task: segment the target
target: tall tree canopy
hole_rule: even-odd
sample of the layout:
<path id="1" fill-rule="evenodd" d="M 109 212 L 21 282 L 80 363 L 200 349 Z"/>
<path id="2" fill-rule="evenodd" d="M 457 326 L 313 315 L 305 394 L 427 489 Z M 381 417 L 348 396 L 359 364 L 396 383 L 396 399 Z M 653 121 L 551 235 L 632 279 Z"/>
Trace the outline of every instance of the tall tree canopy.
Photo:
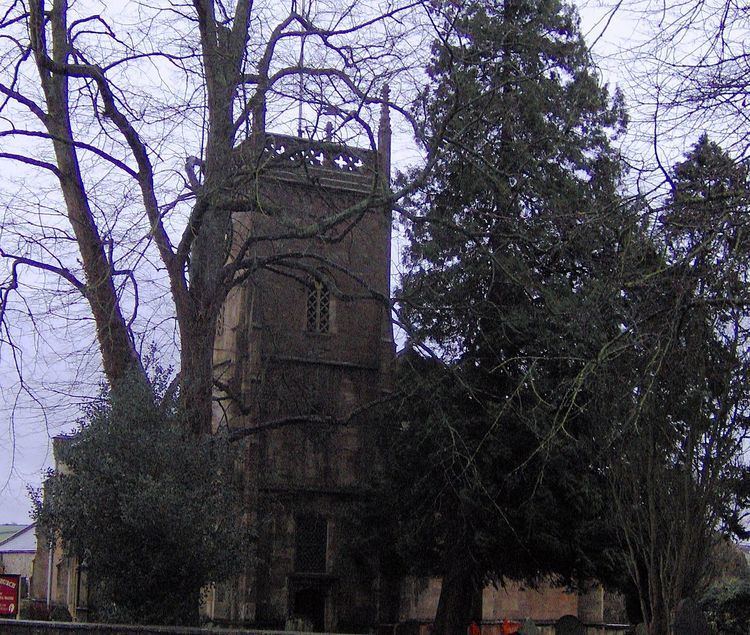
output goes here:
<path id="1" fill-rule="evenodd" d="M 617 236 L 599 236 L 618 214 L 619 204 L 616 192 L 620 171 L 619 159 L 609 144 L 610 135 L 623 125 L 624 116 L 619 96 L 612 103 L 605 89 L 599 85 L 578 28 L 574 9 L 557 2 L 524 2 L 513 0 L 505 3 L 468 3 L 456 16 L 449 12 L 443 19 L 455 21 L 453 41 L 437 49 L 430 71 L 434 82 L 426 98 L 429 125 L 436 135 L 448 111 L 456 111 L 445 131 L 447 147 L 428 186 L 411 200 L 413 209 L 428 209 L 426 217 L 408 225 L 410 243 L 400 303 L 413 335 L 434 341 L 441 350 L 457 357 L 493 355 L 515 340 L 521 344 L 541 325 L 533 323 L 533 308 L 548 302 L 563 303 L 586 278 L 600 244 L 617 245 Z"/>
<path id="2" fill-rule="evenodd" d="M 748 431 L 748 360 L 747 297 L 748 256 L 745 219 L 748 202 L 747 168 L 736 163 L 704 135 L 671 173 L 672 191 L 652 228 L 653 241 L 643 249 L 651 252 L 650 261 L 626 288 L 623 319 L 627 349 L 606 371 L 620 380 L 607 391 L 609 398 L 600 414 L 614 422 L 609 469 L 612 503 L 628 554 L 628 573 L 639 595 L 641 612 L 652 633 L 666 633 L 672 612 L 683 597 L 699 598 L 708 580 L 709 555 L 719 533 L 744 534 L 740 517 L 747 502 L 748 472 L 741 458 Z"/>
<path id="3" fill-rule="evenodd" d="M 415 351 L 428 351 L 445 365 L 442 371 L 427 362 L 416 363 L 418 377 L 406 371 L 405 394 L 419 393 L 429 401 L 420 411 L 411 397 L 403 418 L 409 423 L 394 434 L 414 451 L 429 478 L 411 479 L 417 486 L 413 501 L 428 519 L 407 526 L 405 547 L 426 538 L 438 553 L 433 571 L 443 575 L 443 590 L 436 625 L 438 632 L 461 633 L 472 613 L 466 590 L 506 576 L 534 580 L 545 574 L 586 577 L 596 570 L 585 549 L 599 539 L 586 523 L 586 513 L 601 510 L 601 478 L 590 469 L 594 438 L 586 407 L 598 359 L 618 336 L 619 265 L 634 226 L 631 213 L 618 196 L 621 162 L 609 142 L 625 123 L 620 96 L 611 97 L 597 79 L 572 6 L 556 1 L 510 0 L 444 5 L 438 17 L 453 27 L 452 36 L 436 47 L 429 71 L 433 82 L 423 100 L 429 130 L 448 139 L 432 180 L 409 201 L 415 220 L 406 226 L 410 240 L 399 302 Z M 437 380 L 432 392 L 419 384 Z"/>

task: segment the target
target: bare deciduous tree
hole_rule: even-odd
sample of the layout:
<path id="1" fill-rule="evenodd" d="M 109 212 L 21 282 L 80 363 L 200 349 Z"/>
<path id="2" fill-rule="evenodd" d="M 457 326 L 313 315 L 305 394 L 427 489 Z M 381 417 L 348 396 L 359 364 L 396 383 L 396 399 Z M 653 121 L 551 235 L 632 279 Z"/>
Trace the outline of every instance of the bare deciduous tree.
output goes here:
<path id="1" fill-rule="evenodd" d="M 6 216 L 0 240 L 3 268 L 0 307 L 4 346 L 20 346 L 12 324 L 20 316 L 43 320 L 37 309 L 40 285 L 50 295 L 49 308 L 76 305 L 60 283 L 86 302 L 94 323 L 104 374 L 113 388 L 130 372 L 143 374 L 138 344 L 154 325 L 174 317 L 179 339 L 180 393 L 193 431 L 210 431 L 213 382 L 212 357 L 217 317 L 230 289 L 270 264 L 253 249 L 258 242 L 322 237 L 332 241 L 368 208 L 390 206 L 403 194 L 389 191 L 384 174 L 374 174 L 372 191 L 350 208 L 337 209 L 313 222 L 285 218 L 284 228 L 263 236 L 251 232 L 241 245 L 233 235 L 232 212 L 241 209 L 267 213 L 257 194 L 273 156 L 266 139 L 273 126 L 286 130 L 298 117 L 300 135 L 313 136 L 326 122 L 329 136 L 343 142 L 357 141 L 375 148 L 374 111 L 387 105 L 410 122 L 407 112 L 381 91 L 387 82 L 399 87 L 398 74 L 407 71 L 413 48 L 420 46 L 415 29 L 420 1 L 340 4 L 320 1 L 312 8 L 296 3 L 204 0 L 182 3 L 127 3 L 118 7 L 97 2 L 14 0 L 0 15 L 0 158 L 15 176 L 4 189 Z M 303 267 L 296 253 L 273 256 L 274 267 Z"/>
<path id="2" fill-rule="evenodd" d="M 748 98 L 748 55 L 745 44 L 750 26 L 750 14 L 746 6 L 735 0 L 688 0 L 666 3 L 649 0 L 632 0 L 628 2 L 608 2 L 605 15 L 594 28 L 602 43 L 597 47 L 602 65 L 625 90 L 631 115 L 630 156 L 646 172 L 653 169 L 666 181 L 668 167 L 704 132 L 736 156 L 747 157 L 750 130 L 746 109 Z"/>

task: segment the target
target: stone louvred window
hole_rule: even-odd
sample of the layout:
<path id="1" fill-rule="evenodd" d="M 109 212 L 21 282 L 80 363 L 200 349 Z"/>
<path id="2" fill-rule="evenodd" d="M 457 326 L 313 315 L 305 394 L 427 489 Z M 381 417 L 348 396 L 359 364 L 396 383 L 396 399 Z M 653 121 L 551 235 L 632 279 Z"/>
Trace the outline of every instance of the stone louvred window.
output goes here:
<path id="1" fill-rule="evenodd" d="M 225 324 L 226 302 L 221 307 L 218 314 L 216 324 L 216 337 L 218 338 L 223 336 L 225 331 Z"/>
<path id="2" fill-rule="evenodd" d="M 330 313 L 330 291 L 327 285 L 320 280 L 313 280 L 308 287 L 307 302 L 307 330 L 313 332 L 326 333 L 330 332 L 330 326 L 331 322 Z"/>
<path id="3" fill-rule="evenodd" d="M 297 513 L 295 517 L 295 571 L 299 573 L 325 573 L 326 569 L 328 528 L 327 521 L 323 516 L 316 514 Z"/>

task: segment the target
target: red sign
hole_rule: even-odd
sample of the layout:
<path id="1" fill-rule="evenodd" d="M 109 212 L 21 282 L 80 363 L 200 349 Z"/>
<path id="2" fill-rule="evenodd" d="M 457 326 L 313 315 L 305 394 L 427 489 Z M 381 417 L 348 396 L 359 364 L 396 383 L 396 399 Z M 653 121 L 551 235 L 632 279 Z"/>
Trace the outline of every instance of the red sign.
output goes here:
<path id="1" fill-rule="evenodd" d="M 20 582 L 20 575 L 10 574 L 0 574 L 0 617 L 15 617 L 18 611 Z"/>

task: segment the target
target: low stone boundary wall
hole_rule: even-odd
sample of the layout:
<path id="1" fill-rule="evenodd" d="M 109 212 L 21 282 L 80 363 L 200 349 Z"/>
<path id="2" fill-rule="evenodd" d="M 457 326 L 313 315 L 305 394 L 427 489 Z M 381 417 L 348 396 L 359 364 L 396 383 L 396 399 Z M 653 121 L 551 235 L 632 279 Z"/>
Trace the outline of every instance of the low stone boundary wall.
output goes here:
<path id="1" fill-rule="evenodd" d="M 377 635 L 432 635 L 432 624 L 428 622 L 410 621 L 387 625 L 381 625 L 377 630 Z M 590 623 L 584 624 L 586 635 L 627 635 L 632 632 L 632 626 L 627 624 Z M 502 622 L 491 622 L 485 621 L 480 625 L 481 635 L 502 635 Z M 541 635 L 557 635 L 556 622 L 552 620 L 535 621 Z"/>
<path id="2" fill-rule="evenodd" d="M 260 635 L 312 635 L 309 633 L 298 633 L 285 631 L 203 628 L 129 625 L 41 621 L 0 619 L 0 635 L 94 635 L 100 633 L 114 635 Z"/>
<path id="3" fill-rule="evenodd" d="M 309 633 L 301 633 L 293 631 L 285 631 L 176 627 L 123 625 L 103 624 L 0 619 L 0 635 L 94 635 L 99 633 L 114 635 L 312 635 Z M 394 635 L 430 635 L 430 624 L 424 623 L 412 622 L 389 626 L 381 626 L 378 630 L 378 635 L 385 635 L 389 630 Z M 614 624 L 585 624 L 586 635 L 626 635 L 631 629 L 630 625 Z M 482 635 L 501 635 L 501 623 L 482 623 L 481 628 Z M 536 623 L 542 635 L 556 635 L 554 621 Z"/>
<path id="4" fill-rule="evenodd" d="M 585 624 L 585 629 L 586 635 L 629 635 L 632 631 L 631 625 L 611 624 Z M 541 635 L 556 635 L 557 632 L 554 623 L 536 623 Z"/>
<path id="5" fill-rule="evenodd" d="M 626 635 L 632 632 L 632 626 L 624 624 L 584 624 L 586 635 Z M 554 621 L 539 621 L 535 623 L 539 630 L 541 635 L 557 635 L 556 626 Z M 482 635 L 500 635 L 501 631 L 499 625 L 496 630 L 488 629 L 483 624 Z"/>

